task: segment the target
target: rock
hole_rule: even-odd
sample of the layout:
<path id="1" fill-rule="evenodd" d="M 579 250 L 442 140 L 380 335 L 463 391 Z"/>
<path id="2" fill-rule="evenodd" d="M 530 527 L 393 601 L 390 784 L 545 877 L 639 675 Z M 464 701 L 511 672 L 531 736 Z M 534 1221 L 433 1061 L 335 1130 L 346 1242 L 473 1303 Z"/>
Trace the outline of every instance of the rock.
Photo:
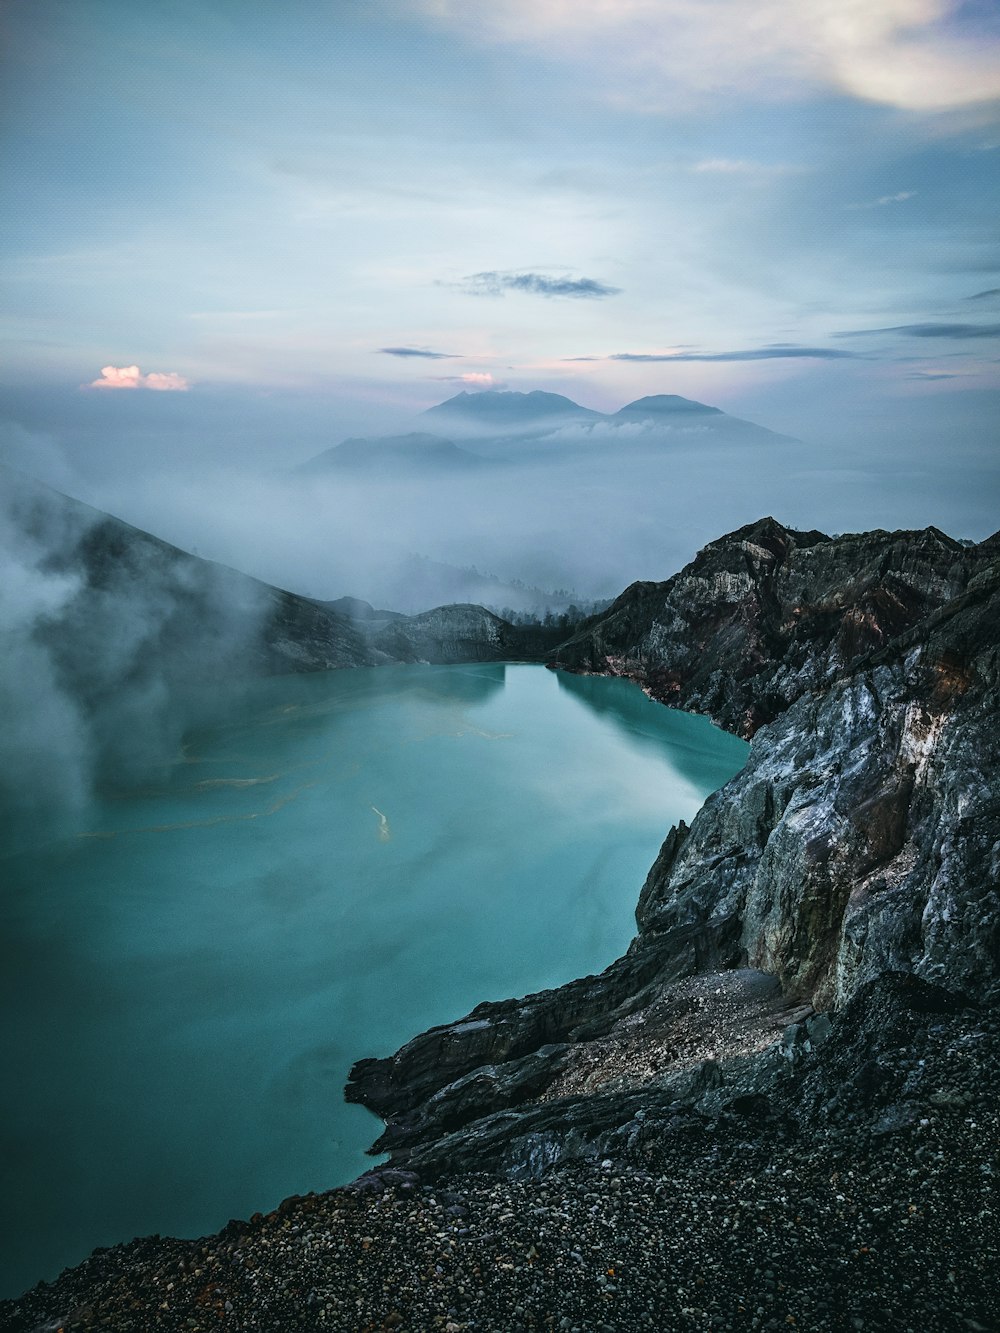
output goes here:
<path id="1" fill-rule="evenodd" d="M 904 1080 L 892 1062 L 875 1058 L 906 1015 L 964 1004 L 952 991 L 983 997 L 1000 987 L 1000 801 L 992 777 L 1000 766 L 996 712 L 1000 680 L 1000 546 L 963 547 L 937 531 L 863 534 L 835 539 L 762 520 L 712 544 L 667 584 L 637 584 L 557 651 L 552 665 L 631 676 L 657 698 L 705 712 L 754 740 L 745 769 L 706 802 L 692 823 L 670 830 L 639 897 L 636 940 L 603 974 L 522 999 L 480 1006 L 464 1019 L 420 1035 L 387 1060 L 358 1062 L 346 1093 L 388 1122 L 377 1149 L 434 1174 L 472 1161 L 532 1177 L 555 1164 L 689 1129 L 702 1117 L 738 1116 L 755 1107 L 782 1123 L 774 1098 L 787 1078 L 835 1069 L 844 1052 L 836 1031 L 865 1030 L 873 1040 L 863 1060 L 851 1048 L 849 1086 L 839 1074 L 808 1094 L 825 1117 L 885 1117 Z M 732 1026 L 722 994 L 704 993 L 692 1050 L 663 1041 L 659 1010 L 687 979 L 743 965 L 776 979 L 787 1005 L 786 1033 L 716 1060 L 710 1034 Z M 885 1029 L 877 1035 L 851 1002 L 887 978 L 877 995 Z M 704 1087 L 686 1068 L 714 1070 Z"/>

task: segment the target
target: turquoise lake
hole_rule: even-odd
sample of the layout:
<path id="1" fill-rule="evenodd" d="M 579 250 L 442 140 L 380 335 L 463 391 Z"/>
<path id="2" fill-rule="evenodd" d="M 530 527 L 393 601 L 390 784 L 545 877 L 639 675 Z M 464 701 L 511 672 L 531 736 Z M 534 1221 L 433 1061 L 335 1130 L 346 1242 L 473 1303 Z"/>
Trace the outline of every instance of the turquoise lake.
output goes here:
<path id="1" fill-rule="evenodd" d="M 344 671 L 266 680 L 230 701 L 218 726 L 189 735 L 183 754 L 155 787 L 95 802 L 84 835 L 0 862 L 4 885 L 2 1184 L 6 1229 L 0 1293 L 11 1295 L 83 1258 L 92 1248 L 150 1233 L 198 1236 L 295 1194 L 341 1184 L 372 1164 L 363 1151 L 380 1133 L 380 1121 L 341 1099 L 347 1071 L 362 1056 L 387 1054 L 423 1028 L 460 1017 L 477 1003 L 549 987 L 603 968 L 629 945 L 640 887 L 667 831 L 742 767 L 748 747 L 704 720 L 655 705 L 627 681 L 552 673 L 537 665 L 486 665 Z"/>

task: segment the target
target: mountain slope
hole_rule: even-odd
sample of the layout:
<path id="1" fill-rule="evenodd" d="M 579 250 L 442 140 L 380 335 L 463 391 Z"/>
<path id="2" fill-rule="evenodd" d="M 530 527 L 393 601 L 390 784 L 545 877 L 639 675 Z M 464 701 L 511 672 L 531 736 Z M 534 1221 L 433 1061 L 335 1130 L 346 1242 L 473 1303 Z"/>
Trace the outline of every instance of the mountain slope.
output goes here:
<path id="1" fill-rule="evenodd" d="M 296 469 L 299 474 L 307 476 L 337 475 L 405 478 L 447 471 L 467 471 L 488 470 L 490 465 L 485 459 L 460 448 L 451 441 L 432 434 L 414 432 L 405 435 L 371 438 L 350 438 L 307 461 Z"/>
<path id="2" fill-rule="evenodd" d="M 7 721 L 0 738 L 0 818 L 6 834 L 28 844 L 70 826 L 96 787 L 146 781 L 162 766 L 176 761 L 186 729 L 213 719 L 242 681 L 256 675 L 410 662 L 475 661 L 542 655 L 559 635 L 531 635 L 476 607 L 444 607 L 411 622 L 405 617 L 358 618 L 356 604 L 330 605 L 305 598 L 206 560 L 15 473 L 4 471 L 0 529 L 5 578 L 0 614 L 5 650 L 0 682 L 0 706 Z"/>
<path id="3" fill-rule="evenodd" d="M 611 415 L 610 420 L 654 420 L 691 415 L 722 415 L 721 410 L 677 395 L 662 394 L 643 397 L 627 404 Z"/>
<path id="4" fill-rule="evenodd" d="M 562 424 L 599 420 L 603 414 L 583 407 L 563 395 L 539 391 L 523 392 L 502 390 L 488 390 L 475 393 L 463 392 L 423 412 L 422 418 L 431 420 L 436 426 L 445 423 L 451 432 L 471 438 L 478 436 L 498 436 L 551 430 Z"/>
<path id="5" fill-rule="evenodd" d="M 704 713 L 747 738 L 806 691 L 827 684 L 850 660 L 887 642 L 963 591 L 975 571 L 991 558 L 988 545 L 969 549 L 932 527 L 920 532 L 873 532 L 832 539 L 819 532 L 796 532 L 769 518 L 748 525 L 705 547 L 687 567 L 665 583 L 634 583 L 600 616 L 585 622 L 558 651 L 554 663 L 567 669 L 629 675 L 658 700 Z"/>
<path id="6" fill-rule="evenodd" d="M 1000 902 L 997 885 L 1000 664 L 1000 545 L 960 547 L 935 530 L 831 539 L 764 520 L 712 543 L 675 579 L 634 587 L 558 654 L 590 668 L 669 680 L 669 697 L 726 715 L 729 725 L 756 729 L 747 768 L 667 837 L 639 898 L 637 939 L 603 974 L 521 999 L 481 1004 L 465 1018 L 418 1035 L 391 1058 L 359 1062 L 347 1094 L 386 1119 L 382 1145 L 393 1157 L 346 1188 L 298 1197 L 196 1242 L 151 1238 L 111 1248 L 0 1309 L 0 1325 L 14 1333 L 58 1327 L 195 1327 L 210 1309 L 235 1329 L 336 1327 L 635 1328 L 736 1327 L 986 1329 L 1000 1326 L 995 1184 L 1000 1127 L 994 1093 L 1000 1073 Z M 719 676 L 735 676 L 736 690 L 700 678 L 678 622 L 692 626 Z M 798 634 L 788 620 L 808 606 L 810 625 Z"/>

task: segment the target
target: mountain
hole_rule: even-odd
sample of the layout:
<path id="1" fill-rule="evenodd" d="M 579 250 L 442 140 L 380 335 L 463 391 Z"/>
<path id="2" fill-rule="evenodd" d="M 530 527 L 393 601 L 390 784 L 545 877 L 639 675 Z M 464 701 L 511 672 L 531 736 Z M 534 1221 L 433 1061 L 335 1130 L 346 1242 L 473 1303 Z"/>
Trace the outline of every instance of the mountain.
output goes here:
<path id="1" fill-rule="evenodd" d="M 654 421 L 692 414 L 706 415 L 723 415 L 720 408 L 708 406 L 697 401 L 671 394 L 647 396 L 625 405 L 610 416 L 609 420 L 645 420 Z"/>
<path id="2" fill-rule="evenodd" d="M 502 390 L 486 390 L 474 393 L 464 391 L 422 413 L 422 417 L 431 419 L 435 424 L 446 423 L 451 432 L 469 437 L 529 434 L 552 430 L 569 423 L 601 420 L 602 414 L 583 407 L 563 395 L 540 391 L 522 392 Z"/>
<path id="3" fill-rule="evenodd" d="M 798 532 L 766 517 L 706 546 L 687 567 L 666 583 L 635 583 L 601 615 L 581 624 L 573 638 L 561 645 L 555 662 L 568 670 L 625 673 L 661 702 L 709 714 L 716 722 L 748 738 L 810 689 L 819 689 L 850 661 L 887 643 L 961 593 L 976 567 L 991 559 L 989 543 L 970 549 L 933 527 L 921 531 L 850 534 L 834 539 L 816 531 Z"/>
<path id="4" fill-rule="evenodd" d="M 403 479 L 441 472 L 473 472 L 490 469 L 486 460 L 455 445 L 452 441 L 427 433 L 414 432 L 404 435 L 372 438 L 358 437 L 348 439 L 305 462 L 296 469 L 299 474 L 308 476 L 333 475 L 373 476 L 389 479 Z"/>

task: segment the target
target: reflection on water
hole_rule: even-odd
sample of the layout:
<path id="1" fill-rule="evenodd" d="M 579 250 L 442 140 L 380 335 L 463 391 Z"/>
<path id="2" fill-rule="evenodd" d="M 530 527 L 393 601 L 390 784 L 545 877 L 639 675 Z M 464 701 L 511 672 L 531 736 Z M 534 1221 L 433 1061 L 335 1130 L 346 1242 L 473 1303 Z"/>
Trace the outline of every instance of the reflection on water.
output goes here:
<path id="1" fill-rule="evenodd" d="M 556 672 L 558 687 L 617 728 L 630 743 L 657 751 L 662 747 L 662 706 L 650 707 L 650 702 L 643 692 L 627 680 Z M 671 709 L 670 750 L 671 762 L 675 769 L 701 788 L 708 784 L 706 791 L 712 791 L 718 754 L 731 754 L 737 769 L 741 764 L 745 748 L 741 742 L 716 728 L 717 735 L 706 741 L 706 719 Z"/>
<path id="2" fill-rule="evenodd" d="M 196 1235 L 308 1189 L 330 1187 L 361 1171 L 378 1123 L 340 1095 L 349 1065 L 362 1055 L 387 1053 L 417 1031 L 465 1012 L 480 1000 L 540 989 L 601 968 L 628 945 L 639 887 L 671 821 L 692 816 L 703 798 L 741 766 L 746 746 L 703 722 L 659 708 L 626 682 L 554 675 L 538 667 L 487 664 L 452 668 L 387 668 L 268 680 L 219 703 L 218 726 L 188 736 L 184 755 L 154 790 L 114 793 L 91 810 L 86 835 L 3 861 L 2 1058 L 9 1091 L 2 1115 L 4 1204 L 19 1223 L 3 1254 L 3 1291 L 14 1292 L 82 1258 L 92 1247 L 150 1232 Z"/>

